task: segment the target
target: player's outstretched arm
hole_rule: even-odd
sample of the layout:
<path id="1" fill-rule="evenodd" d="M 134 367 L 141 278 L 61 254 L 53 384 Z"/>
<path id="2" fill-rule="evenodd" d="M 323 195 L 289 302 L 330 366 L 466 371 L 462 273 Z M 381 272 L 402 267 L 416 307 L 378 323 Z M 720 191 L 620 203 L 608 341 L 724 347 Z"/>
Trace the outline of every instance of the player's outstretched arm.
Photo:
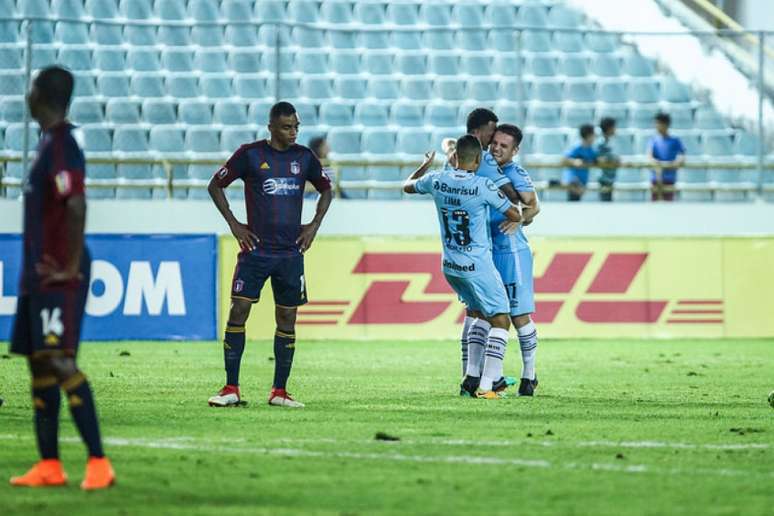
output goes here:
<path id="1" fill-rule="evenodd" d="M 248 226 L 239 222 L 236 218 L 231 210 L 223 188 L 217 183 L 216 176 L 213 176 L 208 186 L 208 192 L 215 205 L 228 224 L 231 231 L 242 249 L 251 251 L 255 249 L 259 241 L 258 237 L 251 231 Z"/>
<path id="2" fill-rule="evenodd" d="M 317 202 L 316 211 L 314 218 L 310 223 L 302 225 L 300 235 L 296 242 L 299 247 L 299 251 L 303 253 L 310 248 L 313 241 L 329 208 L 333 198 L 333 192 L 330 188 L 321 192 Z"/>
<path id="3" fill-rule="evenodd" d="M 404 183 L 403 190 L 405 193 L 412 194 L 420 193 L 416 190 L 415 185 L 416 181 L 420 179 L 430 168 L 434 161 L 435 155 L 435 151 L 430 151 L 425 154 L 425 158 L 423 162 L 409 177 Z"/>

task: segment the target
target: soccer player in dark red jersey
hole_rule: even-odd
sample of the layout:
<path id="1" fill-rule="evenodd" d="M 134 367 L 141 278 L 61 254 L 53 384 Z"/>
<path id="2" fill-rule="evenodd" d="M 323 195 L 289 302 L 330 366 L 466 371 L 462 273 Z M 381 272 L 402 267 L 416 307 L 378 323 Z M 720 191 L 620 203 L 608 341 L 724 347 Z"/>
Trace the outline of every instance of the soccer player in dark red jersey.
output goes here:
<path id="1" fill-rule="evenodd" d="M 72 134 L 73 126 L 65 119 L 74 84 L 72 73 L 62 68 L 50 67 L 41 71 L 33 81 L 27 100 L 32 117 L 38 121 L 42 132 L 36 158 L 24 184 L 24 241 L 20 293 L 10 347 L 12 352 L 27 355 L 32 378 L 35 430 L 41 459 L 25 475 L 10 479 L 13 486 L 36 487 L 64 485 L 67 479 L 59 459 L 58 440 L 60 389 L 65 391 L 74 422 L 87 448 L 89 456 L 82 488 L 88 490 L 106 488 L 114 483 L 115 477 L 111 464 L 103 452 L 92 389 L 75 362 L 89 285 L 91 262 L 84 240 L 86 206 L 84 192 L 85 163 L 83 154 Z"/>
<path id="2" fill-rule="evenodd" d="M 293 361 L 295 345 L 295 326 L 297 307 L 307 303 L 303 253 L 309 249 L 332 200 L 331 184 L 319 161 L 310 149 L 295 143 L 300 123 L 295 109 L 289 102 L 279 102 L 271 108 L 269 119 L 270 139 L 242 145 L 210 181 L 208 190 L 216 206 L 225 219 L 241 248 L 231 286 L 231 306 L 224 339 L 224 357 L 226 373 L 226 386 L 209 399 L 210 406 L 240 405 L 239 368 L 245 345 L 245 324 L 253 303 L 257 303 L 264 283 L 270 277 L 275 303 L 276 330 L 274 339 L 275 369 L 273 383 L 268 401 L 269 405 L 299 408 L 305 406 L 291 397 L 285 389 Z M 239 223 L 230 209 L 223 189 L 238 178 L 244 182 L 248 224 Z M 301 224 L 304 185 L 308 180 L 320 194 L 314 218 L 307 224 Z"/>

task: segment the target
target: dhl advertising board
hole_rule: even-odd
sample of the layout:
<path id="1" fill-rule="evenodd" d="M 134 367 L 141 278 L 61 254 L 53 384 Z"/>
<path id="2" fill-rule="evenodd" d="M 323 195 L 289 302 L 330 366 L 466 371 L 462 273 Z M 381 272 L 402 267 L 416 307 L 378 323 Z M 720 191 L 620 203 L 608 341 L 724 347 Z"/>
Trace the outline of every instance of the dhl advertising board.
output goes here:
<path id="1" fill-rule="evenodd" d="M 548 239 L 532 238 L 537 309 L 533 317 L 543 337 L 568 338 L 633 337 L 774 337 L 774 238 L 716 238 Z M 440 266 L 440 246 L 437 239 L 355 238 L 318 238 L 306 256 L 306 282 L 309 302 L 298 310 L 297 333 L 303 339 L 457 339 L 464 309 L 444 279 Z M 247 328 L 249 338 L 268 338 L 274 331 L 274 316 L 270 285 L 267 281 L 259 304 L 254 307 Z M 238 248 L 232 237 L 220 238 L 221 281 L 221 326 L 227 319 L 232 275 Z"/>

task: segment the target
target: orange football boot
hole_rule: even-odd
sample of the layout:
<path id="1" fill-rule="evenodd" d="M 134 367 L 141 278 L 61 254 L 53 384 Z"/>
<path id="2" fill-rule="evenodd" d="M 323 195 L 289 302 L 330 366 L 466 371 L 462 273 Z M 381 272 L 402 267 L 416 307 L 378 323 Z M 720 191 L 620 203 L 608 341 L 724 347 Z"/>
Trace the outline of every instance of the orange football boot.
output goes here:
<path id="1" fill-rule="evenodd" d="M 60 459 L 44 459 L 37 462 L 25 475 L 10 478 L 10 483 L 12 486 L 23 487 L 36 487 L 61 486 L 67 484 L 67 477 L 63 469 Z"/>
<path id="2" fill-rule="evenodd" d="M 112 486 L 115 482 L 115 474 L 111 464 L 107 457 L 89 457 L 87 464 L 85 477 L 81 484 L 81 489 L 86 490 L 91 490 L 104 489 Z"/>

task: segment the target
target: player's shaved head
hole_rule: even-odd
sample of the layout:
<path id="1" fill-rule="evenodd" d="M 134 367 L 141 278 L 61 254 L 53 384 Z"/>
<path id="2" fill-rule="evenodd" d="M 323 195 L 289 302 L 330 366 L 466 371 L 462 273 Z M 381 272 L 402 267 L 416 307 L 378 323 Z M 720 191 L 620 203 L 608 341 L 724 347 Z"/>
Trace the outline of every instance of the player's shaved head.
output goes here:
<path id="1" fill-rule="evenodd" d="M 272 106 L 270 112 L 269 119 L 270 123 L 283 116 L 291 116 L 297 113 L 296 109 L 291 103 L 284 101 L 280 101 Z"/>
<path id="2" fill-rule="evenodd" d="M 50 66 L 40 71 L 33 81 L 32 85 L 31 96 L 31 100 L 38 104 L 47 108 L 59 114 L 66 113 L 71 99 L 74 87 L 74 80 L 73 76 L 67 69 L 57 66 Z"/>
<path id="3" fill-rule="evenodd" d="M 456 152 L 459 169 L 473 170 L 476 168 L 481 157 L 481 144 L 475 136 L 469 135 L 464 135 L 457 140 L 456 145 Z"/>

